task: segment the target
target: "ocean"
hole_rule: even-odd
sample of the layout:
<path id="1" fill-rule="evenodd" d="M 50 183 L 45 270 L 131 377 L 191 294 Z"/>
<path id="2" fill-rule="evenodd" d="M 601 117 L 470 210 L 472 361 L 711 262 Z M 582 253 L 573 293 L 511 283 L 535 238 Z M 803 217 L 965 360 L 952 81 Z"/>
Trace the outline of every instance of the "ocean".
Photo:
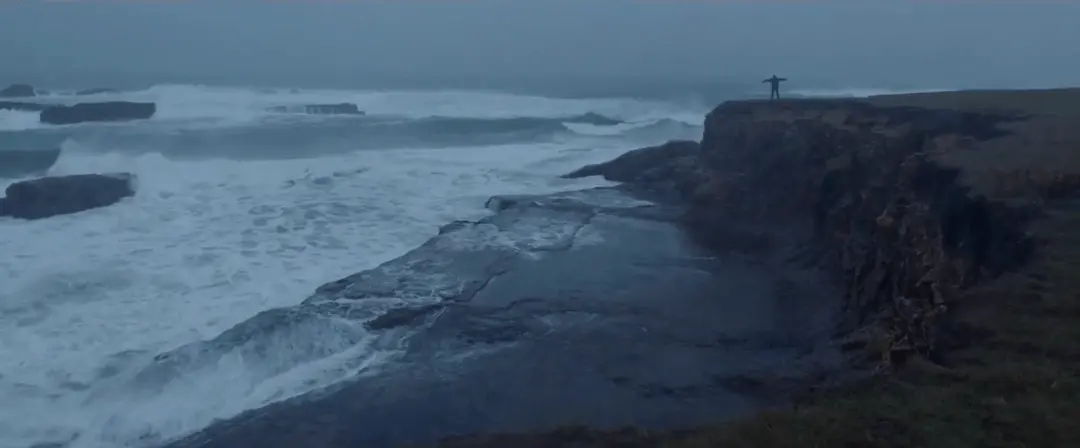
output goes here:
<path id="1" fill-rule="evenodd" d="M 354 319 L 326 317 L 315 324 L 289 316 L 322 285 L 391 261 L 429 242 L 446 224 L 491 217 L 486 201 L 494 195 L 542 195 L 614 185 L 599 178 L 565 179 L 558 177 L 584 165 L 609 160 L 629 150 L 675 139 L 698 139 L 711 103 L 692 96 L 556 96 L 471 90 L 336 90 L 157 85 L 144 89 L 81 96 L 57 89 L 32 101 L 64 103 L 117 100 L 156 102 L 158 111 L 152 120 L 59 126 L 39 124 L 36 113 L 0 110 L 0 149 L 61 150 L 48 175 L 129 171 L 137 176 L 137 195 L 113 206 L 38 221 L 0 220 L 0 408 L 0 448 L 46 445 L 78 448 L 153 446 L 203 430 L 213 422 L 378 372 L 395 363 L 406 348 Z M 408 302 L 427 303 L 436 293 L 395 295 L 365 299 L 363 312 L 373 316 Z M 314 115 L 302 113 L 303 104 L 355 103 L 365 115 Z M 512 234 L 524 241 L 540 241 L 559 229 L 525 225 L 533 234 Z M 807 96 L 861 96 L 881 90 L 802 91 Z M 761 96 L 731 91 L 730 98 Z M 21 179 L 0 179 L 0 188 Z M 737 283 L 755 275 L 739 273 Z"/>
<path id="2" fill-rule="evenodd" d="M 392 355 L 393 348 L 377 348 L 360 325 L 277 335 L 259 355 L 237 350 L 203 366 L 176 366 L 177 371 L 147 379 L 157 356 L 216 336 L 266 310 L 299 304 L 321 284 L 376 266 L 422 244 L 448 222 L 486 217 L 485 200 L 496 194 L 536 194 L 608 185 L 597 179 L 565 180 L 557 177 L 583 165 L 603 161 L 634 148 L 678 138 L 698 138 L 705 109 L 694 104 L 625 98 L 558 98 L 478 91 L 345 91 L 161 85 L 142 90 L 77 97 L 69 92 L 53 92 L 34 101 L 53 102 L 124 100 L 157 102 L 158 112 L 152 119 L 138 122 L 60 126 L 39 125 L 35 112 L 0 111 L 0 144 L 10 149 L 62 149 L 48 175 L 126 171 L 137 175 L 137 196 L 114 206 L 38 221 L 0 219 L 0 397 L 0 447 L 24 447 L 39 443 L 69 443 L 73 447 L 137 446 L 148 438 L 164 440 L 198 430 L 214 420 L 326 386 L 378 365 Z M 366 116 L 339 116 L 268 112 L 269 107 L 354 102 Z M 0 179 L 0 189 L 17 179 Z"/>

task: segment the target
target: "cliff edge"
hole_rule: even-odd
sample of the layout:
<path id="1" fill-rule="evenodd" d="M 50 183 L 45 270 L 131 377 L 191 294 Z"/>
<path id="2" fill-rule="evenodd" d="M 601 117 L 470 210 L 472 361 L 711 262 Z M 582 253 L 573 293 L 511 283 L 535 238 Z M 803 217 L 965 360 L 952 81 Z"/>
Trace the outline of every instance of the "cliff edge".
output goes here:
<path id="1" fill-rule="evenodd" d="M 707 115 L 702 142 L 676 142 L 632 152 L 608 163 L 586 167 L 569 176 L 601 175 L 643 192 L 691 203 L 682 221 L 691 234 L 714 250 L 747 252 L 825 270 L 844 291 L 844 321 L 836 336 L 858 366 L 877 374 L 867 381 L 807 394 L 790 407 L 732 423 L 675 432 L 562 430 L 544 434 L 479 436 L 446 440 L 444 446 L 771 446 L 1071 446 L 1080 443 L 1080 433 L 1069 424 L 1080 417 L 1080 343 L 1080 226 L 1080 90 L 974 91 L 874 97 L 864 100 L 816 100 L 727 102 Z"/>
<path id="2" fill-rule="evenodd" d="M 949 330 L 948 312 L 964 289 L 1025 262 L 1032 244 L 1023 227 L 1033 211 L 1027 206 L 1010 207 L 975 193 L 960 181 L 961 168 L 941 163 L 936 156 L 976 148 L 980 143 L 1009 135 L 1003 124 L 1023 119 L 1022 114 L 879 106 L 857 101 L 797 101 L 782 103 L 726 103 L 708 115 L 697 166 L 707 173 L 692 194 L 693 206 L 686 219 L 692 234 L 719 250 L 730 249 L 730 242 L 756 241 L 765 250 L 784 250 L 793 261 L 818 265 L 834 275 L 845 291 L 847 349 L 859 349 L 881 369 L 893 369 L 915 354 L 937 363 L 944 362 L 942 346 L 959 343 Z"/>

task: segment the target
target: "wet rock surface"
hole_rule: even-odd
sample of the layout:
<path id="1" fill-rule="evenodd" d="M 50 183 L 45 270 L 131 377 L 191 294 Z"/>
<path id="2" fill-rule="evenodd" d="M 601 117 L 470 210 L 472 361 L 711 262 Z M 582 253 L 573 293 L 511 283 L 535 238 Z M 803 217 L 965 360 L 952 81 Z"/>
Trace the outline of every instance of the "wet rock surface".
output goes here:
<path id="1" fill-rule="evenodd" d="M 51 106 L 41 111 L 40 120 L 43 123 L 58 125 L 73 124 L 87 122 L 110 122 L 149 119 L 156 113 L 156 103 L 115 101 L 105 102 L 81 103 L 69 106 L 63 105 Z"/>
<path id="2" fill-rule="evenodd" d="M 745 232 L 730 233 L 732 222 L 746 223 L 770 234 L 765 239 L 805 247 L 804 260 L 831 271 L 844 291 L 846 315 L 843 330 L 849 337 L 848 349 L 861 351 L 880 369 L 892 370 L 914 354 L 941 363 L 943 348 L 955 343 L 947 316 L 964 289 L 1024 263 L 1032 247 L 1023 229 L 1032 214 L 1024 207 L 1010 207 L 975 193 L 960 180 L 960 169 L 942 162 L 940 158 L 1010 134 L 1004 125 L 1026 117 L 1017 114 L 935 109 L 903 106 L 885 107 L 858 101 L 795 101 L 771 105 L 752 102 L 724 103 L 707 116 L 700 163 L 710 171 L 709 183 L 696 190 L 694 211 L 688 215 L 688 224 L 701 238 L 723 247 L 734 236 L 744 240 Z"/>
<path id="3" fill-rule="evenodd" d="M 690 205 L 682 221 L 696 240 L 716 251 L 755 254 L 790 253 L 793 261 L 831 273 L 843 290 L 846 314 L 840 333 L 848 336 L 847 348 L 861 353 L 880 369 L 892 369 L 914 353 L 943 363 L 939 348 L 965 342 L 953 340 L 945 314 L 962 290 L 1023 263 L 1033 247 L 1023 231 L 1032 211 L 989 200 L 959 181 L 960 170 L 938 159 L 1009 134 L 1003 124 L 1025 119 L 1021 114 L 964 111 L 901 106 L 885 107 L 855 100 L 725 102 L 707 115 L 705 131 L 698 152 L 680 142 L 634 151 L 609 162 L 584 168 L 568 176 L 597 175 L 653 190 L 673 191 Z"/>
<path id="4" fill-rule="evenodd" d="M 299 113 L 321 115 L 364 115 L 364 112 L 360 110 L 356 104 L 348 103 L 340 103 L 336 104 L 318 104 L 295 106 L 278 106 L 267 109 L 272 112 L 283 113 Z"/>
<path id="5" fill-rule="evenodd" d="M 89 89 L 79 90 L 74 94 L 79 96 L 92 95 L 104 94 L 117 93 L 118 90 L 110 88 L 91 88 Z"/>
<path id="6" fill-rule="evenodd" d="M 375 447 L 432 442 L 452 434 L 540 429 L 564 424 L 674 426 L 742 413 L 784 399 L 791 383 L 774 379 L 811 377 L 836 369 L 843 361 L 828 342 L 839 295 L 823 285 L 816 273 L 781 269 L 770 261 L 739 256 L 715 256 L 688 240 L 677 224 L 682 207 L 644 202 L 618 189 L 598 189 L 544 196 L 495 197 L 487 204 L 496 213 L 480 221 L 450 223 L 423 246 L 378 267 L 322 286 L 299 307 L 265 313 L 197 349 L 184 350 L 194 354 L 176 365 L 242 345 L 254 327 L 267 332 L 318 321 L 357 322 L 335 335 L 368 333 L 378 347 L 395 347 L 393 360 L 329 390 L 271 405 L 218 424 L 168 446 L 274 446 Z"/>
<path id="7" fill-rule="evenodd" d="M 671 199 L 680 199 L 690 195 L 693 189 L 703 182 L 704 170 L 698 160 L 701 150 L 697 141 L 672 141 L 662 145 L 637 149 L 629 152 L 611 161 L 599 164 L 589 165 L 563 176 L 567 178 L 576 178 L 592 176 L 601 176 L 608 180 L 625 183 L 626 187 L 645 193 L 659 194 Z"/>
<path id="8" fill-rule="evenodd" d="M 133 175 L 126 173 L 114 174 L 84 174 L 64 176 L 46 177 L 13 183 L 6 188 L 4 198 L 0 198 L 0 215 L 29 220 L 41 219 L 59 215 L 75 213 L 114 204 L 127 197 L 134 195 Z"/>
<path id="9" fill-rule="evenodd" d="M 35 90 L 31 85 L 25 84 L 12 84 L 0 90 L 0 97 L 32 97 L 36 95 Z"/>
<path id="10" fill-rule="evenodd" d="M 539 197 L 496 197 L 487 203 L 497 214 L 478 223 L 453 222 L 420 249 L 375 269 L 324 286 L 303 306 L 363 320 L 367 330 L 391 335 L 385 343 L 401 343 L 400 357 L 371 375 L 320 394 L 275 405 L 208 428 L 176 446 L 299 446 L 388 446 L 435 441 L 449 435 L 545 430 L 559 425 L 672 427 L 722 419 L 781 401 L 821 380 L 843 378 L 850 360 L 831 348 L 830 337 L 837 329 L 861 366 L 892 370 L 914 356 L 945 365 L 944 349 L 966 343 L 948 319 L 963 290 L 1022 263 L 1032 246 L 1023 229 L 1032 212 L 972 193 L 948 157 L 1010 134 L 1006 124 L 1026 117 L 1010 114 L 875 105 L 861 100 L 726 102 L 708 115 L 701 145 L 681 141 L 635 151 L 607 163 L 586 167 L 567 176 L 599 175 L 625 183 L 622 187 Z M 537 441 L 537 434 L 525 434 L 498 445 L 483 436 L 448 441 L 453 446 L 515 446 L 513 441 Z M 635 198 L 648 198 L 679 206 L 634 203 Z M 377 309 L 357 304 L 394 303 Z M 538 436 L 558 440 L 559 430 Z"/>

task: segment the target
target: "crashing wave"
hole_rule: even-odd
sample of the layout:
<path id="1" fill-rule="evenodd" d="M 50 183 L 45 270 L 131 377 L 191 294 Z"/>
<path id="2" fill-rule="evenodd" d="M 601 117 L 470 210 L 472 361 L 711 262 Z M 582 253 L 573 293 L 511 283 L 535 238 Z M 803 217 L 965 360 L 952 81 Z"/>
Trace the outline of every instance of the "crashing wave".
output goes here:
<path id="1" fill-rule="evenodd" d="M 18 178 L 44 174 L 55 164 L 59 157 L 61 152 L 59 148 L 39 150 L 0 150 L 0 178 Z"/>

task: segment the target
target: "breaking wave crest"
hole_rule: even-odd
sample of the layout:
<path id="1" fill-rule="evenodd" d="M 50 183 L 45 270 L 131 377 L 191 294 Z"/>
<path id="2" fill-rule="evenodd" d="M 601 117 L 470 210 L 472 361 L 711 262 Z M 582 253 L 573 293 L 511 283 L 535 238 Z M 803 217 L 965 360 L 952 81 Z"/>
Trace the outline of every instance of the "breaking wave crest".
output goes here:
<path id="1" fill-rule="evenodd" d="M 366 329 L 351 313 L 348 320 L 319 306 L 298 306 L 321 285 L 376 266 L 423 244 L 449 222 L 487 217 L 484 201 L 497 194 L 542 194 L 609 184 L 601 179 L 560 179 L 560 175 L 587 164 L 608 160 L 632 148 L 700 134 L 700 110 L 636 99 L 565 99 L 482 92 L 387 92 L 272 90 L 169 85 L 138 91 L 96 93 L 92 100 L 155 101 L 160 112 L 150 121 L 48 127 L 21 116 L 0 126 L 0 147 L 37 152 L 0 152 L 0 168 L 17 171 L 12 177 L 129 171 L 139 177 L 138 194 L 113 206 L 31 222 L 0 218 L 0 341 L 0 393 L 7 401 L 0 408 L 0 447 L 48 444 L 70 448 L 148 446 L 204 427 L 213 421 L 375 371 L 398 355 L 402 335 Z M 353 103 L 366 115 L 273 114 L 269 106 Z M 393 306 L 400 297 L 365 299 L 364 311 L 375 315 Z M 87 101 L 88 97 L 54 95 L 39 101 Z M 15 179 L 0 179 L 1 189 Z"/>

